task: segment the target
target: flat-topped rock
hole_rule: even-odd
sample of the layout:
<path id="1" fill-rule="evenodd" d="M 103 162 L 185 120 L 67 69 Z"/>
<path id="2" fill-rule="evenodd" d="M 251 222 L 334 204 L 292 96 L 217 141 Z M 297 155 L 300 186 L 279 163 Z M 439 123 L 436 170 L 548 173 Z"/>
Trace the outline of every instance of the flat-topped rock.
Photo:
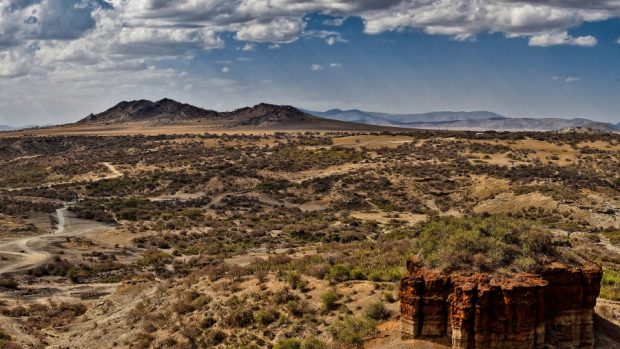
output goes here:
<path id="1" fill-rule="evenodd" d="M 598 265 L 589 264 L 579 267 L 571 267 L 556 263 L 542 268 L 541 272 L 536 274 L 516 274 L 508 276 L 489 274 L 444 273 L 423 268 L 420 263 L 413 259 L 408 262 L 409 274 L 401 280 L 400 289 L 402 334 L 406 338 L 422 338 L 444 342 L 451 341 L 453 348 L 464 349 L 525 348 L 593 348 L 593 310 L 600 291 L 602 270 Z"/>

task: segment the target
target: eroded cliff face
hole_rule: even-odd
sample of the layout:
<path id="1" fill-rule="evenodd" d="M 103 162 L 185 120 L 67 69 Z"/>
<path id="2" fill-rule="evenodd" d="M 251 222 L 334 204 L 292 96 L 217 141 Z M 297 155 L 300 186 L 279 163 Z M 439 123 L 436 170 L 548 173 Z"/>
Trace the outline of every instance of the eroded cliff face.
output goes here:
<path id="1" fill-rule="evenodd" d="M 528 348 L 593 348 L 593 309 L 599 294 L 602 271 L 598 265 L 588 265 L 578 268 L 555 264 L 549 265 L 538 274 L 518 274 L 509 278 L 485 274 L 466 275 L 461 273 L 446 274 L 425 269 L 413 258 L 408 263 L 409 275 L 401 279 L 400 290 L 402 331 L 405 338 L 424 338 L 451 342 L 453 348 L 463 349 Z"/>

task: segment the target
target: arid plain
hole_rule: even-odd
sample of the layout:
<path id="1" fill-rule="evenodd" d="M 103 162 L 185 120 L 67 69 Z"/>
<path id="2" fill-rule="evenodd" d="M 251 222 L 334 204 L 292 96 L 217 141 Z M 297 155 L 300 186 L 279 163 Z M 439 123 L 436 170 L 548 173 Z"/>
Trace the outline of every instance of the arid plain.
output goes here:
<path id="1" fill-rule="evenodd" d="M 595 348 L 617 348 L 620 322 L 620 135 L 583 129 L 563 132 L 482 132 L 409 130 L 300 120 L 285 118 L 211 126 L 205 121 L 180 123 L 143 122 L 83 124 L 5 133 L 0 136 L 0 344 L 7 348 L 93 348 L 129 347 L 134 348 L 420 348 L 451 347 L 440 340 L 401 339 L 399 282 L 406 274 L 406 260 L 417 255 L 428 268 L 472 274 L 487 273 L 507 280 L 520 273 L 533 273 L 544 263 L 588 260 L 603 266 L 601 288 L 594 315 Z M 536 244 L 498 244 L 484 235 L 485 229 L 501 231 L 507 237 L 534 236 Z M 436 246 L 444 229 L 455 229 L 443 246 Z M 473 227 L 483 234 L 470 240 Z M 275 114 L 272 109 L 251 114 Z"/>

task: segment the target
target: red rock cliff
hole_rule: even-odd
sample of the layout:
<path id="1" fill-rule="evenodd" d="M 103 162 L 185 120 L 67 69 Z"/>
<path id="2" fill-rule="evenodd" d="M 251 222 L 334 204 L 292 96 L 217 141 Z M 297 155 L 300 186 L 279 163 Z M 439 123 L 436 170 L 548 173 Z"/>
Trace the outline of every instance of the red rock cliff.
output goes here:
<path id="1" fill-rule="evenodd" d="M 485 274 L 466 275 L 457 273 L 449 274 L 426 270 L 413 258 L 408 264 L 409 275 L 401 279 L 400 290 L 402 331 L 405 338 L 426 338 L 452 342 L 452 347 L 460 349 L 531 348 L 593 348 L 593 309 L 599 294 L 602 271 L 599 266 L 591 265 L 575 268 L 557 264 L 548 266 L 539 274 L 517 274 L 509 278 Z"/>

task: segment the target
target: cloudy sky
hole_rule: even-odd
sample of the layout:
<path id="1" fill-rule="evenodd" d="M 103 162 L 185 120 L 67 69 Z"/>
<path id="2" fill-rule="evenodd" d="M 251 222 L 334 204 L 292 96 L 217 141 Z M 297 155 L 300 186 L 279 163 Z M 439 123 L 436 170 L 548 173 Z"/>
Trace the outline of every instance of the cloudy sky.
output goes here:
<path id="1" fill-rule="evenodd" d="M 226 110 L 263 101 L 314 109 L 349 108 L 391 112 L 423 112 L 437 110 L 490 110 L 509 116 L 548 117 L 583 117 L 620 123 L 620 0 L 200 0 L 0 0 L 0 124 L 20 125 L 71 122 L 123 100 L 173 98 L 211 109 Z"/>

